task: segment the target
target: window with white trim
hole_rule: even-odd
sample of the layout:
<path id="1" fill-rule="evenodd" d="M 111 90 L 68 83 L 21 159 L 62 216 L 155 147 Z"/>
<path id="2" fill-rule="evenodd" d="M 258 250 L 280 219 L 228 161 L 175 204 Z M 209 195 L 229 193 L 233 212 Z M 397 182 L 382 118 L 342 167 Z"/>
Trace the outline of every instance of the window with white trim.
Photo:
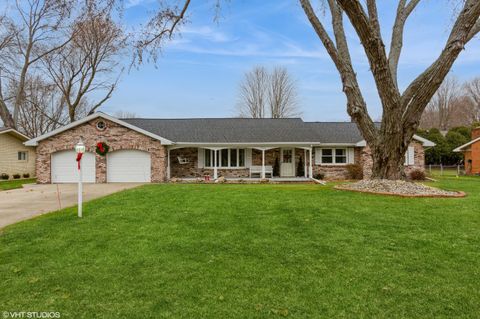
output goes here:
<path id="1" fill-rule="evenodd" d="M 218 168 L 241 168 L 245 167 L 245 149 L 237 148 L 230 148 L 226 149 L 222 149 L 217 151 L 217 155 L 216 162 Z M 209 168 L 213 168 L 215 163 L 214 158 L 215 150 L 204 149 L 204 167 Z"/>
<path id="2" fill-rule="evenodd" d="M 348 164 L 347 153 L 347 148 L 316 148 L 315 153 L 315 165 L 319 165 L 323 164 L 338 165 Z"/>
<path id="3" fill-rule="evenodd" d="M 26 161 L 28 158 L 28 153 L 24 151 L 19 151 L 18 154 L 18 160 L 21 161 Z"/>

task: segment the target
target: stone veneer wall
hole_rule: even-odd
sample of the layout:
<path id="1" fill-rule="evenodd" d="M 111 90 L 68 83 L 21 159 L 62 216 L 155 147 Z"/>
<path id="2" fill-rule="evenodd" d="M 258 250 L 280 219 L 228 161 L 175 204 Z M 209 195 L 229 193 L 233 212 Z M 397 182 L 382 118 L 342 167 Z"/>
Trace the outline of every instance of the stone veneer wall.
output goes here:
<path id="1" fill-rule="evenodd" d="M 318 165 L 315 164 L 315 150 L 313 153 L 313 176 L 315 177 L 316 174 L 324 174 L 324 179 L 329 180 L 341 180 L 348 179 L 348 173 L 345 165 L 324 165 L 326 164 Z M 354 163 L 359 164 L 362 154 L 362 148 L 356 147 L 354 150 Z"/>
<path id="2" fill-rule="evenodd" d="M 180 149 L 175 149 L 170 151 L 171 167 L 171 177 L 182 178 L 202 177 L 207 174 L 213 177 L 213 169 L 198 168 L 198 152 L 197 148 L 182 148 Z M 233 178 L 249 178 L 249 168 L 245 168 L 243 169 L 218 169 L 218 175 Z M 265 165 L 273 166 L 277 157 L 280 161 L 280 148 L 276 148 L 265 151 Z M 252 149 L 252 165 L 262 165 L 262 153 L 260 150 Z M 295 171 L 296 171 L 300 156 L 305 162 L 303 149 L 295 148 Z M 184 164 L 180 164 L 178 160 L 179 156 L 187 159 L 188 163 Z M 307 159 L 307 165 L 308 163 L 308 157 Z"/>
<path id="3" fill-rule="evenodd" d="M 171 178 L 202 178 L 206 175 L 214 176 L 214 169 L 204 168 L 198 168 L 198 148 L 182 148 L 180 149 L 175 149 L 170 151 Z M 245 168 L 240 168 L 238 169 L 218 169 L 217 171 L 219 176 L 234 178 L 249 178 L 249 169 Z M 179 156 L 187 159 L 188 163 L 184 164 L 180 164 L 178 158 Z"/>
<path id="4" fill-rule="evenodd" d="M 96 158 L 96 183 L 106 183 L 106 164 L 107 158 L 99 155 L 95 153 L 96 144 L 99 142 L 104 142 L 108 144 L 110 148 L 109 152 L 125 149 L 130 149 L 146 151 L 151 154 L 151 182 L 163 182 L 166 178 L 166 148 L 157 140 L 105 119 L 97 118 L 93 120 L 48 138 L 39 142 L 37 147 L 36 168 L 37 182 L 43 184 L 51 182 L 51 155 L 56 152 L 67 150 L 73 150 L 74 146 L 78 141 L 81 135 L 86 146 L 86 151 L 94 153 Z M 107 128 L 101 131 L 96 128 L 96 124 L 100 119 L 107 124 Z"/>
<path id="5" fill-rule="evenodd" d="M 213 176 L 213 169 L 198 168 L 198 152 L 197 148 L 184 148 L 180 149 L 171 150 L 170 154 L 171 160 L 171 177 L 184 178 L 192 177 L 201 178 L 205 175 Z M 315 150 L 312 155 L 314 176 L 320 173 L 324 174 L 324 178 L 328 180 L 339 180 L 348 179 L 348 173 L 345 165 L 341 166 L 337 165 L 315 165 Z M 357 147 L 354 150 L 354 162 L 363 166 L 365 178 L 371 176 L 372 161 L 369 148 Z M 413 142 L 415 149 L 415 165 L 404 167 L 407 174 L 414 169 L 424 169 L 424 150 L 422 145 L 417 142 Z M 218 169 L 218 175 L 233 178 L 249 178 L 249 168 L 243 169 Z M 277 157 L 280 159 L 280 148 L 265 151 L 265 164 L 273 166 Z M 305 160 L 304 158 L 304 149 L 295 148 L 295 171 L 297 168 L 300 156 L 306 161 L 308 171 L 309 154 Z M 252 149 L 252 165 L 261 165 L 262 161 L 261 151 Z M 184 157 L 188 160 L 188 164 L 179 164 L 178 156 Z"/>

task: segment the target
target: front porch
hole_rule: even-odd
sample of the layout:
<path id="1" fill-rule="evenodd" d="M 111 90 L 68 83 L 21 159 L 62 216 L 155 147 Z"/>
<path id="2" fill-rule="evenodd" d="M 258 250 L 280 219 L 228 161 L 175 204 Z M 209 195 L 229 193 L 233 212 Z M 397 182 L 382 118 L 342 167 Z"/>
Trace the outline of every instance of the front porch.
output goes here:
<path id="1" fill-rule="evenodd" d="M 301 181 L 310 180 L 313 176 L 313 170 L 312 147 L 299 145 L 260 145 L 250 146 L 242 145 L 220 146 L 205 145 L 201 147 L 190 145 L 180 146 L 176 145 L 167 149 L 167 179 L 180 179 L 184 180 L 191 179 L 205 179 L 215 180 L 221 177 L 231 180 L 243 180 L 248 179 L 252 181 L 269 179 L 284 182 Z"/>

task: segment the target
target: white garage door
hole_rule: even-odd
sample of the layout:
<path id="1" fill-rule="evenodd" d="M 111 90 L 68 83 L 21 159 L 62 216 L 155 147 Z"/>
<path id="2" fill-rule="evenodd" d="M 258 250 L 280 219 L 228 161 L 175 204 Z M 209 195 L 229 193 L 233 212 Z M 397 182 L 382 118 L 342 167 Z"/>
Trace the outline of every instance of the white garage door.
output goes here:
<path id="1" fill-rule="evenodd" d="M 151 182 L 151 160 L 150 153 L 136 150 L 119 150 L 107 154 L 107 182 Z"/>
<path id="2" fill-rule="evenodd" d="M 72 150 L 73 151 L 65 151 L 53 153 L 51 159 L 51 175 L 52 183 L 74 183 L 78 182 L 78 172 L 76 158 L 76 152 Z M 82 178 L 83 182 L 91 183 L 95 183 L 95 154 L 87 152 L 83 154 L 81 164 L 82 162 Z"/>

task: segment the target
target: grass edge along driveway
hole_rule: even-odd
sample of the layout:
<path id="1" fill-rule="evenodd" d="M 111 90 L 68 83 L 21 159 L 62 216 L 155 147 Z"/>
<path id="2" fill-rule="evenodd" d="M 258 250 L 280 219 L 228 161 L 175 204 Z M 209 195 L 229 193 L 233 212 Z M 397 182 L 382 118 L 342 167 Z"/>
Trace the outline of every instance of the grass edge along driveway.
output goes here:
<path id="1" fill-rule="evenodd" d="M 15 189 L 22 188 L 24 184 L 31 184 L 36 182 L 36 179 L 34 178 L 31 178 L 27 179 L 21 179 L 4 181 L 0 181 L 0 191 Z"/>

